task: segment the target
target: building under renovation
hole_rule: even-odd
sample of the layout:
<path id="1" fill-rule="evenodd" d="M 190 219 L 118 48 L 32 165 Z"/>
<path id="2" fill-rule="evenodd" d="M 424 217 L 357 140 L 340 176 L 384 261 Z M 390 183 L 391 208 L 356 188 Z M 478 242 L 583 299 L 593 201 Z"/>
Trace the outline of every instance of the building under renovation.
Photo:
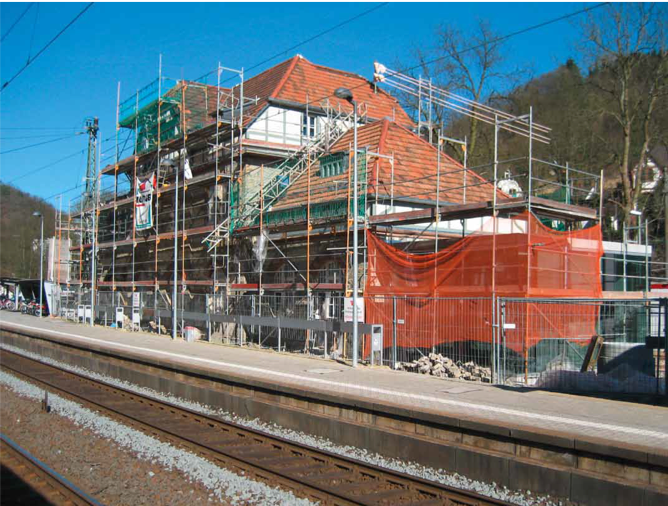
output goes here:
<path id="1" fill-rule="evenodd" d="M 358 286 L 361 339 L 357 358 L 397 365 L 434 351 L 501 370 L 501 356 L 526 375 L 537 368 L 535 351 L 547 337 L 589 344 L 598 314 L 587 309 L 576 327 L 559 319 L 559 304 L 546 310 L 525 306 L 508 333 L 499 331 L 501 317 L 509 318 L 502 300 L 540 298 L 592 298 L 601 296 L 601 175 L 534 157 L 534 143 L 549 143 L 549 128 L 535 122 L 532 111 L 517 117 L 452 94 L 423 79 L 410 77 L 375 63 L 373 82 L 359 75 L 318 65 L 298 55 L 248 79 L 242 71 L 220 67 L 198 80 L 173 80 L 163 76 L 122 101 L 119 88 L 114 162 L 96 169 L 97 129 L 90 126 L 89 185 L 60 228 L 73 244 L 67 307 L 91 307 L 93 320 L 170 334 L 193 334 L 209 340 L 352 358 L 350 305 L 354 286 Z M 467 167 L 466 140 L 445 138 L 432 121 L 432 111 L 439 106 L 484 123 L 494 132 L 495 156 L 483 167 Z M 512 135 L 526 140 L 526 151 L 509 160 L 498 160 L 498 145 Z M 415 122 L 392 94 L 411 97 L 418 110 Z M 446 153 L 446 145 L 461 152 L 462 164 Z M 354 270 L 354 229 L 357 227 L 358 265 Z"/>

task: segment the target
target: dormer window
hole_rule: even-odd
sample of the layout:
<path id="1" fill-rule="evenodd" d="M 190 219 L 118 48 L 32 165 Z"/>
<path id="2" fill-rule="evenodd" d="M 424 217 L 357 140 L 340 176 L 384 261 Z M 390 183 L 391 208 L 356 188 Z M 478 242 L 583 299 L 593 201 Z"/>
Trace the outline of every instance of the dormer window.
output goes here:
<path id="1" fill-rule="evenodd" d="M 319 174 L 320 177 L 325 178 L 341 175 L 347 171 L 348 167 L 348 154 L 345 152 L 341 152 L 328 155 L 322 156 L 319 162 L 320 167 Z"/>

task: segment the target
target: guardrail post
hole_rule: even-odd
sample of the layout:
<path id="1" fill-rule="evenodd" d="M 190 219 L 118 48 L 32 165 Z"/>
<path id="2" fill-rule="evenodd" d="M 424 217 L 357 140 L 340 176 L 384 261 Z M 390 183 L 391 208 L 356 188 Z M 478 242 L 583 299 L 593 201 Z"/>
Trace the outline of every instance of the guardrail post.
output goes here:
<path id="1" fill-rule="evenodd" d="M 281 329 L 280 318 L 279 316 L 278 329 L 278 352 L 282 351 L 281 350 Z"/>
<path id="2" fill-rule="evenodd" d="M 491 383 L 496 384 L 498 374 L 498 370 L 496 366 L 497 346 L 499 331 L 499 321 L 497 307 L 497 300 L 493 294 L 491 298 L 492 326 L 492 334 L 491 357 Z"/>
<path id="3" fill-rule="evenodd" d="M 668 397 L 668 298 L 660 298 L 660 304 L 661 312 L 663 316 L 663 334 L 664 365 L 663 369 L 665 388 L 664 396 Z M 659 345 L 658 349 L 659 356 L 658 358 L 660 362 L 660 350 L 661 346 Z M 661 322 L 661 317 L 658 318 L 659 322 Z M 659 335 L 661 330 L 659 327 Z"/>
<path id="4" fill-rule="evenodd" d="M 507 369 L 505 346 L 506 338 L 505 326 L 506 314 L 506 304 L 505 300 L 500 300 L 500 330 L 499 339 L 497 344 L 498 348 L 497 356 L 499 376 L 499 382 L 501 383 L 505 382 Z M 501 357 L 503 353 L 503 368 L 501 364 Z M 504 348 L 501 348 L 503 344 Z"/>
<path id="5" fill-rule="evenodd" d="M 207 327 L 207 341 L 211 343 L 211 334 L 210 301 L 210 295 L 206 293 L 205 298 L 206 309 L 207 321 L 206 319 Z"/>
<path id="6" fill-rule="evenodd" d="M 396 371 L 397 365 L 397 305 L 396 296 L 393 296 L 393 324 L 392 347 L 392 369 Z"/>

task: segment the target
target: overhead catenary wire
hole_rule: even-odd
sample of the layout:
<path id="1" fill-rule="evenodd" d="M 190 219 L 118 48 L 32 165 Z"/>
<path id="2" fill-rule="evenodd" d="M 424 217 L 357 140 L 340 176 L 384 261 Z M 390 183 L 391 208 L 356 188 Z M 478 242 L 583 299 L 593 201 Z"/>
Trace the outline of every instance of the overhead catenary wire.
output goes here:
<path id="1" fill-rule="evenodd" d="M 298 48 L 323 36 L 343 26 L 369 14 L 387 5 L 390 2 L 384 2 L 377 5 L 339 23 L 288 48 L 282 51 L 278 52 L 262 61 L 244 70 L 248 71 L 253 70 L 288 52 Z"/>
<path id="2" fill-rule="evenodd" d="M 86 152 L 86 148 L 75 152 L 62 158 L 55 161 L 42 166 L 26 173 L 22 174 L 22 175 L 11 180 L 6 184 L 11 184 L 19 180 L 34 174 L 51 167 L 64 161 Z M 110 138 L 104 140 L 108 141 Z M 60 193 L 54 194 L 59 195 Z"/>
<path id="3" fill-rule="evenodd" d="M 8 137 L 0 136 L 0 140 L 17 140 L 30 139 L 45 138 L 62 136 L 62 132 L 58 133 L 42 134 L 35 135 L 17 136 L 12 136 Z"/>
<path id="4" fill-rule="evenodd" d="M 35 15 L 35 19 L 33 23 L 33 27 L 31 36 L 30 41 L 28 54 L 27 61 L 29 63 L 31 58 L 34 39 L 39 13 L 39 8 L 40 4 L 38 2 L 35 10 L 36 14 Z"/>
<path id="5" fill-rule="evenodd" d="M 51 45 L 54 42 L 71 26 L 92 6 L 94 2 L 91 2 L 81 11 L 63 28 L 44 46 L 41 48 L 33 58 L 29 58 L 25 65 L 15 74 L 10 79 L 4 83 L 0 89 L 0 94 L 27 68 L 42 54 L 47 50 Z"/>
<path id="6" fill-rule="evenodd" d="M 81 188 L 82 187 L 81 183 L 76 185 L 68 189 L 57 192 L 50 196 L 45 198 L 44 200 L 49 200 L 57 196 L 66 194 L 77 189 Z"/>
<path id="7" fill-rule="evenodd" d="M 47 130 L 51 131 L 62 130 L 75 130 L 80 127 L 8 127 L 0 126 L 0 131 L 9 130 Z"/>
<path id="8" fill-rule="evenodd" d="M 9 185 L 19 180 L 24 178 L 35 174 L 41 171 L 54 166 L 57 164 L 74 157 L 86 151 L 83 149 L 76 152 L 66 156 L 56 161 L 52 162 L 33 170 L 23 174 L 20 176 L 13 179 L 8 182 Z"/>
<path id="9" fill-rule="evenodd" d="M 544 27 L 594 10 L 610 4 L 610 2 L 604 2 L 595 5 L 586 7 L 570 13 L 533 25 L 518 30 L 498 37 L 487 42 L 475 45 L 460 50 L 455 54 L 460 55 L 482 48 L 486 44 L 492 44 L 505 41 L 513 37 L 527 33 Z M 449 57 L 449 55 L 434 58 L 416 65 L 395 71 L 399 73 L 406 74 L 421 67 L 422 65 L 435 63 Z M 336 98 L 333 92 L 315 100 L 311 100 L 311 103 L 317 103 L 332 98 Z M 351 91 L 368 86 L 366 78 L 365 82 L 349 88 Z M 265 116 L 267 120 L 282 115 L 282 111 Z M 391 77 L 391 73 L 387 74 Z"/>
<path id="10" fill-rule="evenodd" d="M 29 3 L 25 10 L 23 11 L 9 29 L 5 32 L 0 39 L 0 43 L 2 43 L 11 32 L 15 26 L 16 26 L 35 3 L 36 2 L 31 2 L 33 3 Z"/>
<path id="11" fill-rule="evenodd" d="M 14 152 L 20 151 L 47 144 L 57 142 L 62 140 L 69 139 L 73 137 L 82 134 L 79 131 L 78 133 L 57 138 L 29 145 L 23 146 L 0 152 L 0 155 L 8 154 Z"/>
<path id="12" fill-rule="evenodd" d="M 312 36 L 290 47 L 280 51 L 258 63 L 244 70 L 247 72 L 255 69 L 285 54 L 319 38 L 333 31 L 359 19 L 387 5 L 390 2 L 384 2 L 377 5 L 339 23 Z M 215 69 L 210 72 L 201 77 L 204 77 L 212 74 L 217 71 Z M 229 78 L 221 83 L 229 82 L 233 78 Z"/>

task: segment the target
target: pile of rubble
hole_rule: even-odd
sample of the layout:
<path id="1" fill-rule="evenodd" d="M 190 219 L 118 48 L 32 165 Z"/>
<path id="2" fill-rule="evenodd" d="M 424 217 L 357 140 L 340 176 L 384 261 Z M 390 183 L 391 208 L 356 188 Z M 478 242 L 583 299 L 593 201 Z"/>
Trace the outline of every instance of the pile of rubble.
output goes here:
<path id="1" fill-rule="evenodd" d="M 474 381 L 486 383 L 491 383 L 491 368 L 483 367 L 477 365 L 472 361 L 464 363 L 460 361 L 455 361 L 438 353 L 430 353 L 430 354 L 412 362 L 405 362 L 400 364 L 400 369 L 412 372 L 417 372 L 421 374 L 429 374 L 437 377 L 461 379 L 469 381 Z"/>
<path id="2" fill-rule="evenodd" d="M 157 332 L 158 332 L 158 325 L 155 321 L 149 320 L 148 324 L 152 331 Z M 160 327 L 160 333 L 164 334 L 168 334 L 168 332 L 165 326 L 161 324 L 159 327 Z"/>

